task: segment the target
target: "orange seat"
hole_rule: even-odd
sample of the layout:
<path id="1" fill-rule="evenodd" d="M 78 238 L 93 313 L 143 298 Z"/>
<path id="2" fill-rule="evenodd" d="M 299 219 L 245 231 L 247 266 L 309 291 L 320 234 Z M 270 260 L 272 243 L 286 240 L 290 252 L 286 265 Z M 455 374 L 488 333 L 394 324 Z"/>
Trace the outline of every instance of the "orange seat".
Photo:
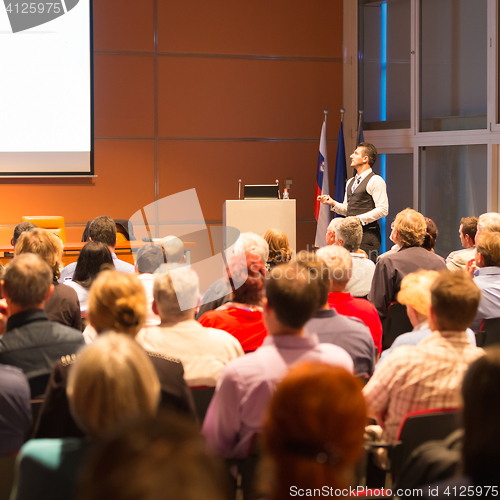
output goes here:
<path id="1" fill-rule="evenodd" d="M 59 236 L 63 243 L 66 244 L 66 239 L 65 222 L 64 217 L 60 216 L 22 216 L 22 222 L 31 222 L 37 226 L 37 227 L 45 229 Z"/>

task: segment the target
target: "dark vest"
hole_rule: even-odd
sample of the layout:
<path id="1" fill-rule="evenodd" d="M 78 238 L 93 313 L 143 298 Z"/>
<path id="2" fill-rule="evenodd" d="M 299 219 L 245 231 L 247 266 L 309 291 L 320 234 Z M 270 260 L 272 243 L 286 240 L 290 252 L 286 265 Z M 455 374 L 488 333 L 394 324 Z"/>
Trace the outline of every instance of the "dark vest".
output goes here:
<path id="1" fill-rule="evenodd" d="M 357 187 L 353 194 L 352 190 L 352 186 L 355 180 L 354 176 L 349 182 L 346 189 L 347 199 L 347 216 L 354 216 L 363 214 L 375 208 L 375 203 L 371 195 L 366 192 L 366 187 L 370 179 L 376 174 L 372 172 L 366 176 Z"/>

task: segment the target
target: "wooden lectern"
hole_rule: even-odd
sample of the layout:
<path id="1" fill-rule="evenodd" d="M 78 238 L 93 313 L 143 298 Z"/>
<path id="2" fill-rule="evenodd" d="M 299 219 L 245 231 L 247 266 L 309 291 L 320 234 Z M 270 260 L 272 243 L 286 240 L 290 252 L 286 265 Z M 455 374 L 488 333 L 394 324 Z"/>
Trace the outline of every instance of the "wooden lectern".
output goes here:
<path id="1" fill-rule="evenodd" d="M 228 200 L 223 204 L 224 247 L 224 251 L 235 243 L 235 231 L 230 228 L 235 228 L 241 233 L 250 231 L 263 236 L 268 229 L 273 228 L 282 230 L 288 237 L 291 249 L 296 252 L 296 200 L 290 199 L 288 200 Z"/>

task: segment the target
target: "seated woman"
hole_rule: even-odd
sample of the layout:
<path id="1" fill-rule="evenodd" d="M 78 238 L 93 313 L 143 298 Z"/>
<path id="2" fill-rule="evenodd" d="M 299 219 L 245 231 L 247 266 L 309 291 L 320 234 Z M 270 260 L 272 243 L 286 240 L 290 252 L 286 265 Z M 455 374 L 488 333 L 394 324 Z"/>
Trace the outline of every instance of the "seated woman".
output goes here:
<path id="1" fill-rule="evenodd" d="M 225 330 L 234 336 L 240 343 L 244 352 L 252 352 L 261 346 L 268 332 L 263 319 L 264 280 L 266 275 L 266 270 L 262 261 L 258 256 L 251 254 L 234 256 L 229 263 L 229 276 L 234 286 L 232 300 L 212 311 L 208 311 L 200 317 L 199 322 L 204 326 Z"/>
<path id="2" fill-rule="evenodd" d="M 53 271 L 53 281 L 54 289 L 50 298 L 45 304 L 45 312 L 50 320 L 72 327 L 80 331 L 82 330 L 82 324 L 79 301 L 76 292 L 69 287 L 65 285 L 58 283 L 62 266 L 63 245 L 61 239 L 54 234 L 44 229 L 38 228 L 31 229 L 33 230 L 23 232 L 16 243 L 15 250 L 15 255 L 19 255 L 23 253 L 34 253 L 39 255 L 50 267 Z"/>
<path id="3" fill-rule="evenodd" d="M 103 243 L 91 241 L 85 244 L 80 252 L 72 280 L 67 279 L 64 284 L 73 288 L 77 293 L 80 304 L 81 315 L 86 317 L 88 308 L 88 295 L 91 286 L 100 271 L 104 268 L 114 268 L 112 256 L 108 247 Z"/>
<path id="4" fill-rule="evenodd" d="M 122 333 L 134 338 L 144 324 L 147 312 L 147 303 L 144 289 L 136 275 L 114 271 L 102 271 L 92 285 L 89 296 L 88 318 L 96 341 L 101 334 L 111 331 Z M 33 437 L 38 438 L 57 438 L 83 435 L 70 415 L 66 391 L 68 377 L 76 358 L 68 357 L 57 362 L 53 370 L 46 390 L 44 402 L 37 420 Z M 184 379 L 184 370 L 181 362 L 173 358 L 167 358 L 158 354 L 148 353 L 161 383 L 161 408 L 168 408 L 188 415 L 194 419 L 195 412 L 192 395 Z"/>
<path id="5" fill-rule="evenodd" d="M 99 338 L 93 345 L 84 347 L 79 353 L 72 369 L 69 374 L 67 392 L 72 413 L 77 423 L 84 432 L 87 439 L 75 438 L 30 440 L 21 449 L 17 464 L 17 477 L 11 499 L 24 500 L 46 498 L 68 500 L 75 497 L 76 493 L 75 485 L 79 468 L 90 445 L 123 421 L 143 415 L 154 415 L 157 411 L 160 393 L 160 383 L 150 359 L 137 343 L 128 336 L 110 333 Z"/>
<path id="6" fill-rule="evenodd" d="M 333 491 L 346 488 L 353 485 L 355 467 L 363 453 L 366 406 L 361 390 L 362 383 L 342 368 L 319 363 L 305 363 L 293 368 L 278 387 L 269 407 L 263 430 L 264 455 L 273 465 L 267 469 L 273 472 L 269 479 L 269 500 L 283 500 L 297 495 L 298 490 L 321 490 L 325 485 Z"/>
<path id="7" fill-rule="evenodd" d="M 267 271 L 269 271 L 275 266 L 289 261 L 292 257 L 293 252 L 289 244 L 288 236 L 282 231 L 278 229 L 270 229 L 265 233 L 264 238 L 269 246 L 269 258 L 266 264 Z"/>

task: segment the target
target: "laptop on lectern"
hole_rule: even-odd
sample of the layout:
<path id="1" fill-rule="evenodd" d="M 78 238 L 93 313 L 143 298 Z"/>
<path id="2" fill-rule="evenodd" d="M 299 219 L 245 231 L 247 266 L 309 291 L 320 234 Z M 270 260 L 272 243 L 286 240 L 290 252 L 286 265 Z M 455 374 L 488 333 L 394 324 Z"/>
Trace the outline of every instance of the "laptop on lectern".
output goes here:
<path id="1" fill-rule="evenodd" d="M 279 187 L 276 183 L 271 185 L 244 185 L 244 200 L 270 200 L 279 199 Z"/>

